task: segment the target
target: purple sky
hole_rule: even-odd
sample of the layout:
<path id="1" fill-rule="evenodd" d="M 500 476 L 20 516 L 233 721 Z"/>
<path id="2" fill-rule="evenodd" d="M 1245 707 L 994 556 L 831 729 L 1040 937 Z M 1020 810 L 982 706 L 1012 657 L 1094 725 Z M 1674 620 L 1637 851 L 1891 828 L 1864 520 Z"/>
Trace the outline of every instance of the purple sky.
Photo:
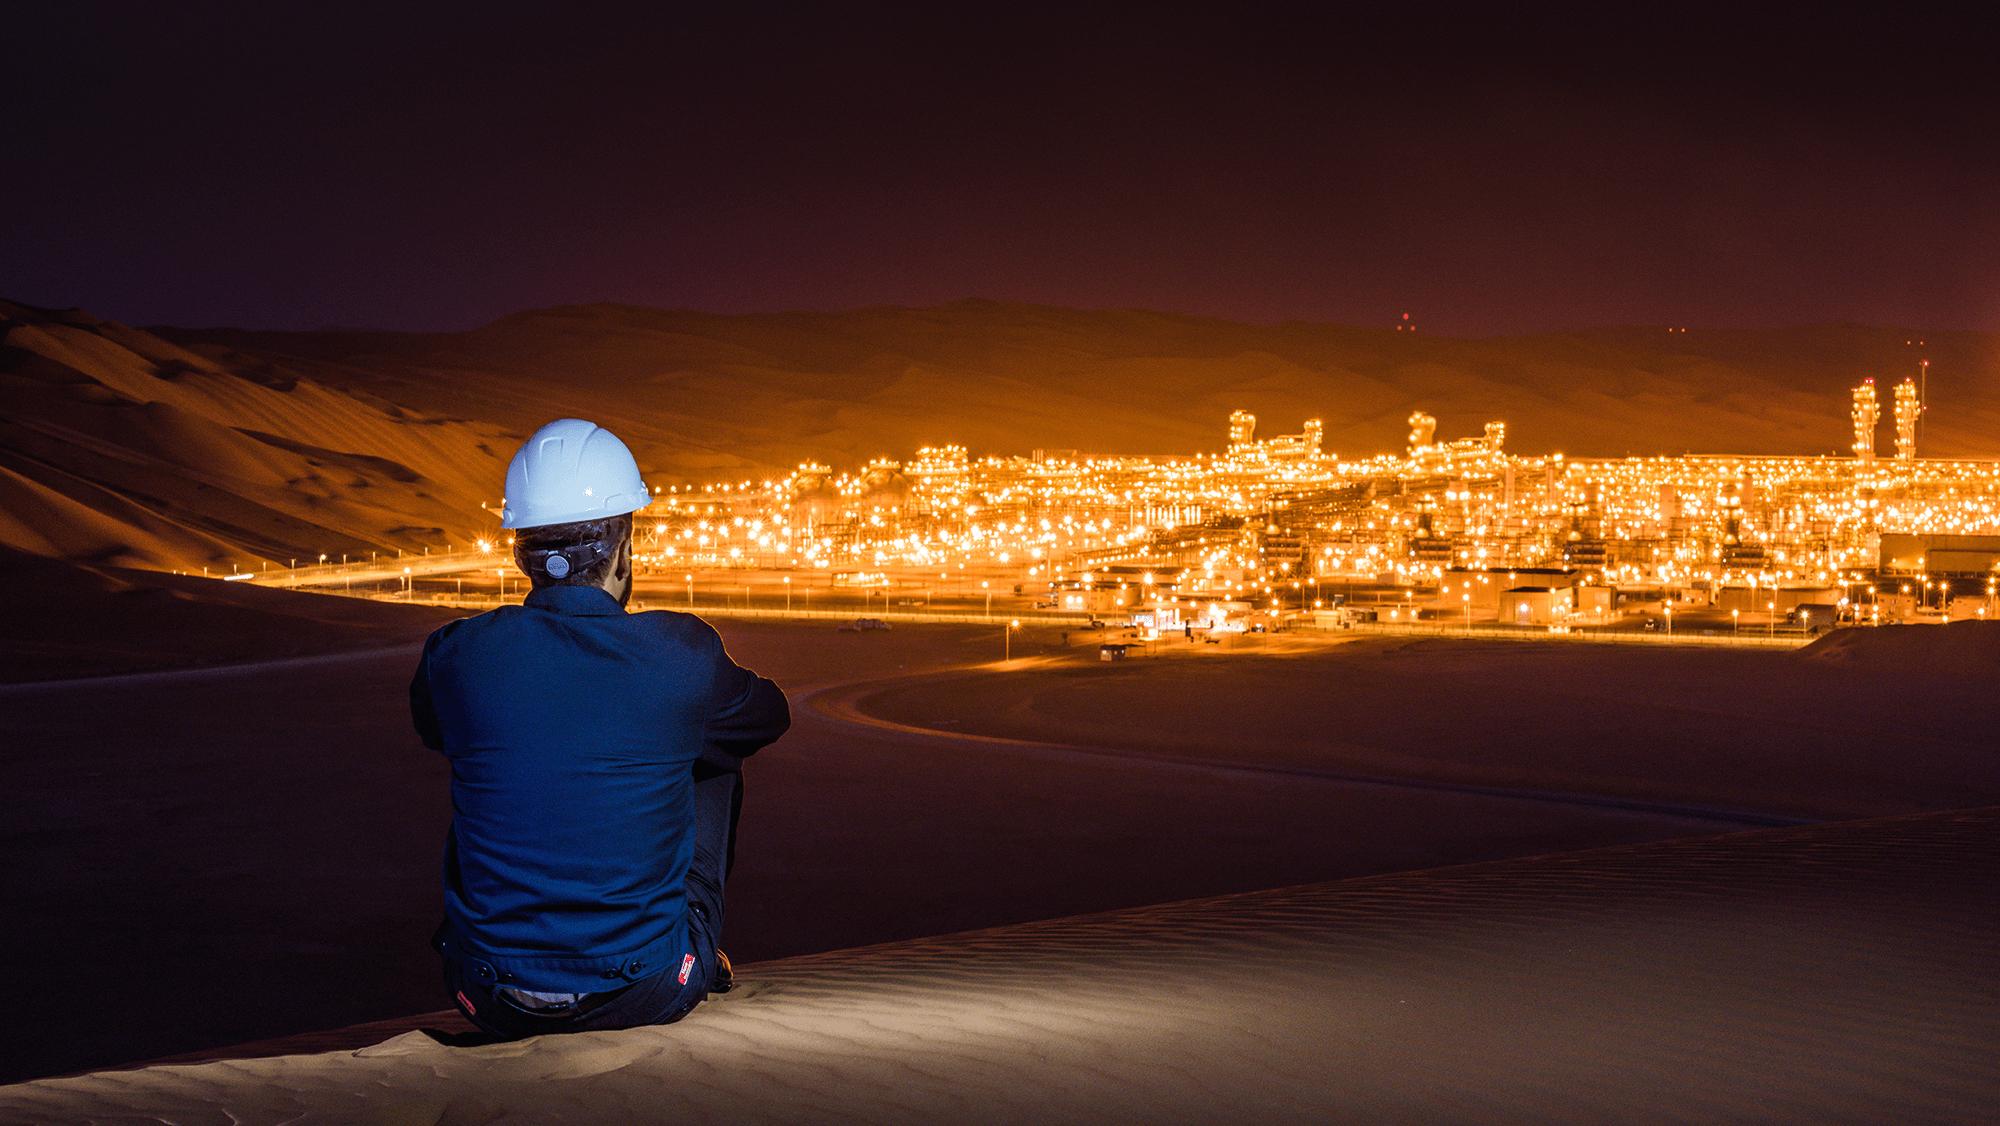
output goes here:
<path id="1" fill-rule="evenodd" d="M 1984 29 L 1930 22 L 1807 26 L 1658 8 L 1647 21 L 1610 23 L 1561 14 L 1400 8 L 1304 23 L 1234 5 L 1105 7 L 935 4 L 849 15 L 836 5 L 616 9 L 564 6 L 395 7 L 79 4 L 18 5 L 10 15 L 0 213 L 0 295 L 41 305 L 78 305 L 136 324 L 464 329 L 526 307 L 603 300 L 728 312 L 935 303 L 971 296 L 1083 306 L 1139 306 L 1257 321 L 1296 319 L 1385 325 L 1407 311 L 1426 332 L 1483 335 L 1616 323 L 1763 326 L 1834 320 L 2000 330 L 2000 97 Z"/>

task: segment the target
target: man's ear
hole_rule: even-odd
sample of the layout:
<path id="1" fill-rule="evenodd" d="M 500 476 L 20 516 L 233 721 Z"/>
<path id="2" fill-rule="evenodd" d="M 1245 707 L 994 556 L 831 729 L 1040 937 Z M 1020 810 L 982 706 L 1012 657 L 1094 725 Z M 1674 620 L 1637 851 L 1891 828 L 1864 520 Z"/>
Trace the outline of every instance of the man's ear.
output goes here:
<path id="1" fill-rule="evenodd" d="M 632 552 L 634 541 L 630 531 L 624 538 L 618 559 L 615 577 L 621 582 L 630 577 Z"/>

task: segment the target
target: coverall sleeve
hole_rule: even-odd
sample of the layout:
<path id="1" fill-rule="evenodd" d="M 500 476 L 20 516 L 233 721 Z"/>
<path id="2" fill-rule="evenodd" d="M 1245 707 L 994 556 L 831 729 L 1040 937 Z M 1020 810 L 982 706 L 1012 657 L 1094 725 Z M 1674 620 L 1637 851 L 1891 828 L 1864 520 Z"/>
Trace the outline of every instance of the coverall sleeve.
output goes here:
<path id="1" fill-rule="evenodd" d="M 429 672 L 430 656 L 437 639 L 435 633 L 427 642 L 409 689 L 411 712 L 414 726 L 425 746 L 433 750 L 442 751 L 445 746 L 429 685 Z"/>
<path id="2" fill-rule="evenodd" d="M 711 712 L 701 758 L 708 765 L 729 771 L 740 770 L 743 759 L 782 736 L 790 726 L 789 706 L 781 690 L 770 680 L 737 666 L 718 645 L 711 701 Z"/>

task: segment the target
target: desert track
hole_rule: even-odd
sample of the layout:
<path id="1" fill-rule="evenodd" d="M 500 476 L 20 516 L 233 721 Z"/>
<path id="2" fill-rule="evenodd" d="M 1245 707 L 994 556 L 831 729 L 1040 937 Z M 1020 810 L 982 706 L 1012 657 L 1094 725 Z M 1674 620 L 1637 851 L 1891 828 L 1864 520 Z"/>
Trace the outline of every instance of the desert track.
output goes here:
<path id="1" fill-rule="evenodd" d="M 880 680 L 874 679 L 812 689 L 793 700 L 834 723 L 888 734 L 902 740 L 939 746 L 983 747 L 1054 758 L 1094 758 L 1229 774 L 1254 774 L 1366 786 L 1435 791 L 1521 801 L 1646 813 L 1742 827 L 1780 827 L 1813 823 L 1811 819 L 1772 813 L 1630 799 L 1607 795 L 1512 788 L 1435 779 L 1365 774 L 1330 769 L 1241 759 L 1206 758 L 1132 747 L 1121 748 L 1047 743 L 981 734 L 955 732 L 897 722 L 869 713 L 865 701 L 886 686 L 945 685 L 952 681 L 980 675 L 986 670 L 960 670 Z"/>

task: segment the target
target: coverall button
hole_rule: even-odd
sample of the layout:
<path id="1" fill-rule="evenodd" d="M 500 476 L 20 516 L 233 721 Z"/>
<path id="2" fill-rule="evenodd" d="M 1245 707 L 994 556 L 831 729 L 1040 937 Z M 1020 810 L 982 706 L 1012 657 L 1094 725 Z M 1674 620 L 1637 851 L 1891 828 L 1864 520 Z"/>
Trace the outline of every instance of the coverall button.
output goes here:
<path id="1" fill-rule="evenodd" d="M 606 970 L 603 974 L 604 977 L 608 979 L 616 979 L 619 975 L 617 970 Z"/>
<path id="2" fill-rule="evenodd" d="M 645 967 L 645 963 L 640 961 L 633 961 L 630 966 L 630 971 L 635 974 L 643 971 Z"/>

